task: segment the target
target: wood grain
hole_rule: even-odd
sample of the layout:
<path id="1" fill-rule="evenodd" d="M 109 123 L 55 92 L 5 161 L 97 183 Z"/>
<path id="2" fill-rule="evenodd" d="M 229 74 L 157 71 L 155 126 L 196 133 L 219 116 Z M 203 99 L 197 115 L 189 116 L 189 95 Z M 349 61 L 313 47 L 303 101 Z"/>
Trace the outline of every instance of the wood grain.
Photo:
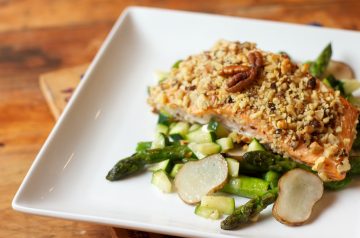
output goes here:
<path id="1" fill-rule="evenodd" d="M 306 24 L 312 22 L 317 22 L 329 27 L 349 29 L 360 29 L 360 2 L 356 0 L 290 0 L 286 1 L 274 0 L 227 0 L 219 1 L 215 0 L 201 1 L 185 0 L 181 1 L 159 0 L 23 0 L 0 0 L 0 177 L 0 237 L 111 237 L 111 230 L 107 227 L 79 222 L 67 221 L 28 215 L 13 211 L 11 207 L 11 201 L 16 191 L 38 151 L 54 124 L 54 120 L 38 85 L 38 78 L 40 74 L 54 70 L 90 62 L 104 38 L 123 9 L 129 5 L 150 6 L 203 12 L 300 23 Z"/>

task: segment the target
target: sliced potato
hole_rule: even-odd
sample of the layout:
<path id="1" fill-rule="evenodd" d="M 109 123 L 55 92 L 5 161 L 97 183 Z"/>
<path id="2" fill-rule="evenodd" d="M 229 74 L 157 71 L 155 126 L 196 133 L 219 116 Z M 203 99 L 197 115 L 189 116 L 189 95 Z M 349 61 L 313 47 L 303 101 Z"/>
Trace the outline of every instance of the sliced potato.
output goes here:
<path id="1" fill-rule="evenodd" d="M 310 172 L 300 169 L 293 169 L 282 176 L 278 183 L 279 189 L 279 194 L 272 211 L 273 215 L 278 221 L 287 225 L 296 226 L 304 224 L 310 217 L 314 204 L 322 197 L 323 191 L 323 182 L 318 176 Z"/>
<path id="2" fill-rule="evenodd" d="M 335 78 L 340 79 L 354 79 L 355 77 L 354 71 L 352 69 L 349 65 L 343 62 L 331 60 L 325 74 L 328 75 L 332 74 Z"/>
<path id="3" fill-rule="evenodd" d="M 175 178 L 175 186 L 178 194 L 182 200 L 186 203 L 190 204 L 194 204 L 200 202 L 202 197 L 206 195 L 210 194 L 219 190 L 224 186 L 227 180 L 228 174 L 228 166 L 226 161 L 221 154 L 215 154 L 198 161 L 185 163 L 182 168 L 177 174 Z"/>

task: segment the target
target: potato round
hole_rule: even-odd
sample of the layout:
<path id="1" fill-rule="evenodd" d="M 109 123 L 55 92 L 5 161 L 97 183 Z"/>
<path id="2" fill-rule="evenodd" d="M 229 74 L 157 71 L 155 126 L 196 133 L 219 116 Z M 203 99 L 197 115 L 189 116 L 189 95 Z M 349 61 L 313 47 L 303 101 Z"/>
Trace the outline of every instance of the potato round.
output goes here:
<path id="1" fill-rule="evenodd" d="M 180 197 L 184 202 L 189 204 L 193 204 L 197 203 L 201 201 L 202 196 L 210 194 L 217 191 L 222 188 L 225 184 L 228 176 L 228 165 L 223 156 L 219 154 L 215 154 L 198 161 L 193 162 L 189 162 L 184 165 L 178 173 L 175 178 L 175 185 L 177 192 Z"/>

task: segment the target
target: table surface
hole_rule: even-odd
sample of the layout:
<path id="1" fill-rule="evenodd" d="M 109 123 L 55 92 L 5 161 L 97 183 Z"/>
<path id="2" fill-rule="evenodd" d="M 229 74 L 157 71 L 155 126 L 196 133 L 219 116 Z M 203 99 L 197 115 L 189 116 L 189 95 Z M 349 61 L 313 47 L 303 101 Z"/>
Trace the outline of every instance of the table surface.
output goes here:
<path id="1" fill-rule="evenodd" d="M 339 28 L 356 30 L 360 30 L 360 0 L 290 0 L 286 1 L 270 0 L 213 0 L 203 1 L 185 0 L 181 1 L 159 0 L 9 0 L 0 0 L 0 178 L 0 237 L 111 237 L 111 231 L 108 227 L 80 222 L 67 221 L 24 214 L 12 210 L 11 203 L 13 197 L 40 148 L 54 125 L 55 121 L 39 88 L 38 76 L 45 72 L 90 62 L 115 21 L 125 7 L 130 5 L 158 7 L 220 14 L 307 24 L 312 23 L 319 23 L 327 27 Z"/>

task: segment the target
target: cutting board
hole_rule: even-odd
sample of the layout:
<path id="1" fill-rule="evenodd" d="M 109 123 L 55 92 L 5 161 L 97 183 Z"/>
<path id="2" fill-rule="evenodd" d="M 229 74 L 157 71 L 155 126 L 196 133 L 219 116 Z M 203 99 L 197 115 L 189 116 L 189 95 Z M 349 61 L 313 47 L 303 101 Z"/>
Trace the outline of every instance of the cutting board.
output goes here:
<path id="1" fill-rule="evenodd" d="M 58 119 L 77 86 L 78 85 L 88 66 L 88 64 L 84 64 L 79 66 L 59 70 L 47 73 L 40 75 L 39 82 L 41 90 L 48 104 L 55 119 Z M 176 237 L 164 235 L 131 230 L 116 228 L 111 228 L 111 234 L 113 238 L 135 238 L 139 237 L 144 238 L 174 238 Z"/>

